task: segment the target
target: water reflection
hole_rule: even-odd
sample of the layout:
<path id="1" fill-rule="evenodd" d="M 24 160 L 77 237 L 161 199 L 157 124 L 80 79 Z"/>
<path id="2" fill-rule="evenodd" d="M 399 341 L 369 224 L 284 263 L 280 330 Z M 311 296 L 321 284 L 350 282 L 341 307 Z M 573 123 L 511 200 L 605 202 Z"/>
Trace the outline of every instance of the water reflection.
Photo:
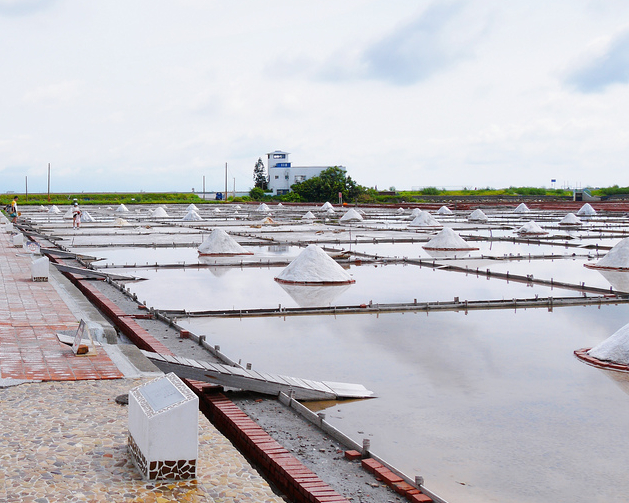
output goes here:
<path id="1" fill-rule="evenodd" d="M 291 297 L 301 307 L 311 307 L 328 306 L 332 304 L 335 299 L 352 286 L 351 284 L 335 285 L 303 285 L 282 283 L 278 283 Z"/>
<path id="2" fill-rule="evenodd" d="M 615 290 L 622 292 L 629 292 L 629 271 L 623 272 L 619 271 L 615 271 L 600 269 L 596 269 L 609 283 Z"/>

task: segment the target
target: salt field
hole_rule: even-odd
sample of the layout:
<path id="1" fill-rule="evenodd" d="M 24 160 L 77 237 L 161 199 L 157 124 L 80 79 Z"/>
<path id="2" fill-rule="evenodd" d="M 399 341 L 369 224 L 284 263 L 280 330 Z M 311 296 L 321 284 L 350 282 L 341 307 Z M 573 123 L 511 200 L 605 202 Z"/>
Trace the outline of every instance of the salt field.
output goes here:
<path id="1" fill-rule="evenodd" d="M 349 208 L 336 207 L 333 216 L 316 206 L 269 206 L 269 212 L 256 211 L 259 205 L 204 204 L 196 211 L 202 220 L 182 220 L 187 213 L 185 205 L 164 207 L 167 216 L 150 216 L 148 206 L 129 206 L 121 226 L 114 208 L 87 207 L 95 221 L 73 231 L 70 220 L 22 205 L 21 209 L 35 231 L 68 250 L 83 255 L 86 264 L 103 273 L 123 274 L 143 279 L 123 282 L 130 295 L 216 345 L 229 357 L 263 371 L 312 379 L 360 383 L 377 394 L 377 399 L 307 404 L 314 409 L 325 411 L 328 421 L 359 443 L 367 437 L 374 452 L 410 476 L 422 475 L 428 488 L 450 502 L 625 502 L 629 484 L 624 468 L 629 459 L 629 441 L 625 434 L 629 418 L 628 374 L 590 367 L 573 356 L 576 349 L 594 347 L 629 322 L 629 272 L 604 271 L 583 267 L 597 262 L 629 233 L 629 215 L 602 211 L 567 230 L 558 224 L 566 214 L 580 208 L 541 210 L 515 214 L 514 207 L 482 207 L 487 220 L 469 221 L 470 210 L 457 210 L 451 215 L 429 214 L 477 250 L 426 250 L 425 246 L 442 228 L 417 225 L 409 209 L 359 207 L 361 220 L 340 221 Z M 312 242 L 323 248 L 354 282 L 341 285 L 282 284 L 275 280 Z M 249 255 L 200 256 L 197 250 L 215 228 L 225 230 Z M 516 232 L 528 221 L 534 221 L 548 234 L 523 237 Z M 417 305 L 437 302 L 449 305 L 445 310 L 417 310 Z M 291 308 L 328 307 L 319 314 L 291 312 Z M 239 310 L 268 309 L 264 316 L 238 316 Z M 466 301 L 487 301 L 488 306 L 467 310 Z M 341 306 L 357 307 L 349 314 L 334 313 Z M 302 217 L 309 211 L 316 217 L 305 222 Z M 390 311 L 377 311 L 379 306 L 394 306 Z M 490 300 L 504 302 L 489 309 Z M 262 223 L 267 215 L 274 223 Z"/>

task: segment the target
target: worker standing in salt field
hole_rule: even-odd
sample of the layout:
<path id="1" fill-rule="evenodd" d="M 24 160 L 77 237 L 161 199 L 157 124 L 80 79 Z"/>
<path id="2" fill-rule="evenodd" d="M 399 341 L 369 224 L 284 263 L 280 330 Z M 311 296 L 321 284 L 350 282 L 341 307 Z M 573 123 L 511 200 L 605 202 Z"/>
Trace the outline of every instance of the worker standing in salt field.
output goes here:
<path id="1" fill-rule="evenodd" d="M 81 221 L 81 211 L 79 207 L 77 202 L 74 202 L 73 207 L 72 213 L 73 223 L 73 229 L 79 229 Z"/>

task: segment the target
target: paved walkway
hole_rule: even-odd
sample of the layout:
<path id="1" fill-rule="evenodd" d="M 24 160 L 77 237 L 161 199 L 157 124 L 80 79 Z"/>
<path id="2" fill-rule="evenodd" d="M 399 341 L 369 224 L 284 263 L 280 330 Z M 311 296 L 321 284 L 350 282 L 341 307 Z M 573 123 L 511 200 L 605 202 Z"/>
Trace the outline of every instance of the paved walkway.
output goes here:
<path id="1" fill-rule="evenodd" d="M 148 482 L 141 479 L 127 451 L 127 407 L 116 404 L 115 398 L 148 379 L 126 379 L 103 350 L 95 356 L 74 356 L 70 348 L 56 340 L 56 331 L 77 329 L 78 321 L 49 282 L 32 282 L 30 269 L 31 257 L 19 248 L 13 248 L 11 238 L 0 224 L 0 386 L 27 380 L 32 382 L 0 389 L 0 502 L 29 502 L 42 503 L 65 502 L 240 502 L 281 503 L 283 499 L 274 495 L 267 483 L 226 439 L 200 414 L 198 477 L 193 481 Z"/>
<path id="2" fill-rule="evenodd" d="M 31 278 L 31 269 L 32 255 L 19 248 L 13 246 L 11 236 L 0 226 L 0 277 L 2 281 L 0 285 L 0 377 L 4 379 L 51 380 L 104 379 L 121 378 L 122 374 L 103 350 L 94 355 L 76 357 L 70 347 L 57 341 L 56 333 L 65 330 L 77 330 L 79 320 L 73 315 L 51 283 L 44 281 L 34 282 Z"/>

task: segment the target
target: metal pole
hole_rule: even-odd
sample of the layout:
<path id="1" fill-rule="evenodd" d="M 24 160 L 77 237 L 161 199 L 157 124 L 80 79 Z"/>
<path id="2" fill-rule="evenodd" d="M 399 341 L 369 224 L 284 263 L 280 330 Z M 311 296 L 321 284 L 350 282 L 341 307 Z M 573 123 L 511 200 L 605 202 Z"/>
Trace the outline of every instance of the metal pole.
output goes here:
<path id="1" fill-rule="evenodd" d="M 233 179 L 233 198 L 235 198 L 236 187 L 235 176 Z"/>
<path id="2" fill-rule="evenodd" d="M 29 177 L 25 176 L 25 192 L 26 202 L 28 202 L 28 178 Z"/>
<path id="3" fill-rule="evenodd" d="M 228 174 L 227 161 L 225 164 L 225 193 L 224 198 L 225 202 L 227 200 L 228 182 Z"/>
<path id="4" fill-rule="evenodd" d="M 205 174 L 203 177 L 203 199 L 205 199 Z"/>
<path id="5" fill-rule="evenodd" d="M 50 183 L 51 167 L 50 163 L 48 163 L 48 202 L 50 202 Z"/>

